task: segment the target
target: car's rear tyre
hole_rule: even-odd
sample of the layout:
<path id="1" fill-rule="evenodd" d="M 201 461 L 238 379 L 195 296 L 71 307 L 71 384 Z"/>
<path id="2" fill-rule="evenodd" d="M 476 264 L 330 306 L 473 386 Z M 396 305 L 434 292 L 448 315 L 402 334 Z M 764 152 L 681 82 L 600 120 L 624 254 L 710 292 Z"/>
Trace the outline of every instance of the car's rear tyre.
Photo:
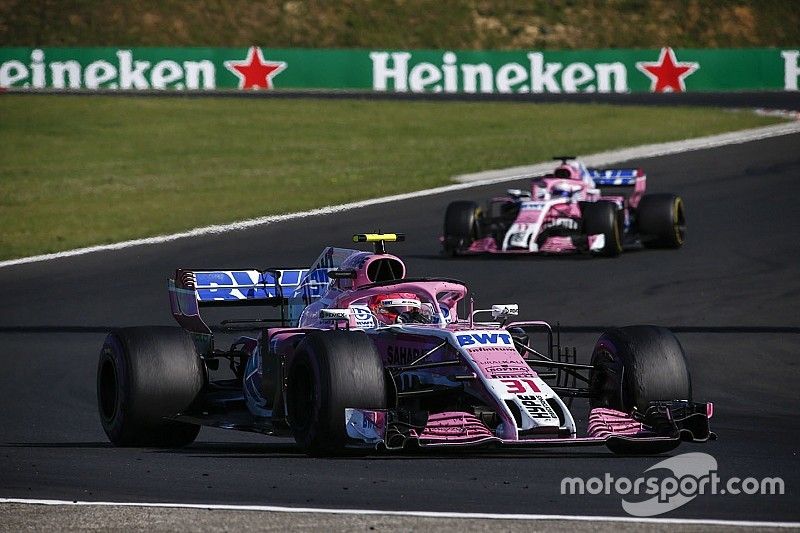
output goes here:
<path id="1" fill-rule="evenodd" d="M 178 414 L 192 403 L 202 387 L 203 377 L 201 363 L 190 336 L 180 328 L 168 327 L 136 327 L 119 329 L 107 335 L 99 357 L 97 376 L 97 390 L 98 408 L 103 429 L 114 446 L 179 447 L 192 443 L 199 432 L 200 426 L 168 420 L 164 418 Z"/>
<path id="2" fill-rule="evenodd" d="M 472 201 L 456 201 L 450 203 L 447 207 L 445 214 L 444 227 L 444 240 L 443 244 L 445 253 L 452 256 L 456 255 L 461 251 L 466 250 L 473 242 L 479 238 L 479 220 L 480 212 L 478 204 Z"/>
<path id="3" fill-rule="evenodd" d="M 312 455 L 335 455 L 347 452 L 346 443 L 345 408 L 385 409 L 387 404 L 387 393 L 382 359 L 368 336 L 364 332 L 328 330 L 309 333 L 298 345 L 288 373 L 287 392 L 287 406 L 290 425 L 297 443 L 303 451 Z"/>
<path id="4" fill-rule="evenodd" d="M 636 209 L 638 230 L 643 244 L 648 247 L 675 248 L 682 246 L 685 240 L 686 226 L 686 221 L 684 205 L 681 197 L 671 194 L 647 194 L 642 197 Z"/>
<path id="5" fill-rule="evenodd" d="M 604 234 L 605 245 L 599 253 L 602 255 L 610 257 L 617 257 L 622 251 L 622 235 L 621 222 L 619 210 L 614 202 L 606 201 L 599 201 L 595 202 L 580 202 L 580 208 L 583 222 L 584 232 L 587 235 Z"/>
<path id="6" fill-rule="evenodd" d="M 638 325 L 612 329 L 602 334 L 595 346 L 591 359 L 593 369 L 590 373 L 590 407 L 603 407 L 630 413 L 635 409 L 643 413 L 652 401 L 691 400 L 692 393 L 691 379 L 681 344 L 672 332 L 665 328 L 651 325 Z"/>

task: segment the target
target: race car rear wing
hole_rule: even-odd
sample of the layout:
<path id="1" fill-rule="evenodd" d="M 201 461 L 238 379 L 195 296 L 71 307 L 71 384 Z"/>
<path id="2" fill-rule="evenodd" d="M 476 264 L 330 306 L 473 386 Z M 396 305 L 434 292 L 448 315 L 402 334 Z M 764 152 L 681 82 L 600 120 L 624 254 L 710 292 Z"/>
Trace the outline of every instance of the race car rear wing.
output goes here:
<path id="1" fill-rule="evenodd" d="M 591 177 L 597 186 L 635 186 L 637 178 L 646 179 L 646 176 L 641 169 L 605 169 L 589 168 L 588 171 Z"/>
<path id="2" fill-rule="evenodd" d="M 263 323 L 276 322 L 283 326 L 295 325 L 305 307 L 323 295 L 329 284 L 330 279 L 329 272 L 336 269 L 347 257 L 359 251 L 328 247 L 310 268 L 250 269 L 233 270 L 177 269 L 174 279 L 168 279 L 168 288 L 172 313 L 176 321 L 188 332 L 211 335 L 211 329 L 200 316 L 200 307 L 272 306 L 280 308 L 280 319 L 259 319 Z"/>
<path id="3" fill-rule="evenodd" d="M 644 193 L 646 186 L 646 175 L 642 169 L 636 168 L 608 169 L 587 168 L 588 172 L 594 182 L 596 187 L 600 188 L 602 196 L 623 196 L 628 198 L 630 203 L 634 208 L 637 205 L 639 200 Z"/>
<path id="4" fill-rule="evenodd" d="M 302 285 L 316 284 L 316 279 L 310 279 L 308 269 L 296 268 L 288 269 L 246 270 L 205 270 L 177 269 L 175 279 L 168 280 L 168 288 L 172 313 L 177 322 L 189 332 L 204 334 L 210 334 L 211 330 L 200 316 L 200 307 L 272 306 L 281 308 L 281 323 L 291 320 L 291 313 L 286 312 L 291 300 Z"/>

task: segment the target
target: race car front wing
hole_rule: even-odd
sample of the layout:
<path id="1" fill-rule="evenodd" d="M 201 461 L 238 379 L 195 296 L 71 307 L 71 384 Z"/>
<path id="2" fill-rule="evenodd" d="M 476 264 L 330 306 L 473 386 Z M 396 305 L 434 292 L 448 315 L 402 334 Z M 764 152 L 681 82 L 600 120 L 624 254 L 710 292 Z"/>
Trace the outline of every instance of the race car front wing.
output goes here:
<path id="1" fill-rule="evenodd" d="M 652 402 L 644 412 L 627 413 L 607 408 L 595 408 L 590 411 L 587 434 L 581 438 L 574 434 L 530 435 L 515 440 L 499 438 L 474 414 L 463 412 L 425 413 L 412 413 L 396 410 L 381 410 L 345 409 L 345 417 L 347 433 L 353 447 L 369 447 L 399 450 L 412 443 L 422 447 L 441 447 L 495 445 L 529 448 L 604 445 L 616 453 L 661 453 L 671 450 L 684 441 L 703 442 L 716 439 L 716 435 L 710 431 L 709 420 L 713 414 L 713 404 L 679 400 Z"/>

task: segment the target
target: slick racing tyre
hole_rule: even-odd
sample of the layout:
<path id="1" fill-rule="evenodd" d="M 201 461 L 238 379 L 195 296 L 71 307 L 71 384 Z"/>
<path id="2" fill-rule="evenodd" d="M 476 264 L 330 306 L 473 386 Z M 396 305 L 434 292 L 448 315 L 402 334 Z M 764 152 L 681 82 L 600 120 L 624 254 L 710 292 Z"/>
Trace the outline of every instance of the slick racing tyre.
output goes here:
<path id="1" fill-rule="evenodd" d="M 387 393 L 382 359 L 367 335 L 362 332 L 338 330 L 310 332 L 298 345 L 288 373 L 287 392 L 287 406 L 290 425 L 297 443 L 303 451 L 311 455 L 334 455 L 346 453 L 347 437 L 345 423 L 345 408 L 385 409 L 387 404 Z"/>
<path id="2" fill-rule="evenodd" d="M 586 235 L 604 234 L 605 243 L 599 254 L 611 257 L 617 257 L 622 251 L 622 238 L 621 221 L 618 208 L 615 203 L 608 201 L 599 201 L 595 202 L 580 202 L 580 208 L 582 216 L 584 231 Z"/>
<path id="3" fill-rule="evenodd" d="M 455 256 L 461 251 L 467 249 L 473 242 L 479 238 L 479 208 L 476 202 L 468 201 L 456 201 L 449 204 L 446 210 L 444 224 L 444 250 L 447 255 Z"/>
<path id="4" fill-rule="evenodd" d="M 636 210 L 638 228 L 643 244 L 648 247 L 677 248 L 683 245 L 685 239 L 686 223 L 684 205 L 681 197 L 671 194 L 649 194 L 642 197 Z"/>
<path id="5" fill-rule="evenodd" d="M 682 346 L 672 332 L 665 328 L 648 325 L 638 325 L 612 329 L 602 334 L 595 346 L 591 359 L 592 369 L 590 373 L 590 407 L 604 407 L 629 413 L 636 409 L 643 413 L 652 401 L 691 400 L 692 393 L 691 381 Z"/>
<path id="6" fill-rule="evenodd" d="M 100 353 L 97 375 L 97 398 L 102 427 L 114 446 L 181 447 L 193 442 L 199 432 L 200 426 L 168 420 L 164 418 L 178 414 L 194 401 L 203 384 L 203 375 L 200 359 L 188 334 L 180 328 L 168 327 L 135 327 L 116 330 L 108 335 Z"/>

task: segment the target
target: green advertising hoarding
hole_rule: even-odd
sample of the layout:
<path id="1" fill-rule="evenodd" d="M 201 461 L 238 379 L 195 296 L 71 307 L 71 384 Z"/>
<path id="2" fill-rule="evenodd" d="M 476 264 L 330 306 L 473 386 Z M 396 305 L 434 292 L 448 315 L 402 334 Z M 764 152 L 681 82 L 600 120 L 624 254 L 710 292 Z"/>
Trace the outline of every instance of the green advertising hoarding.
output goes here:
<path id="1" fill-rule="evenodd" d="M 755 48 L 743 49 L 691 49 L 534 51 L 358 50 L 329 49 L 199 48 L 11 48 L 0 48 L 0 87 L 21 89 L 192 90 L 239 89 L 317 89 L 416 92 L 472 93 L 647 92 L 797 90 L 800 76 L 800 49 Z"/>

